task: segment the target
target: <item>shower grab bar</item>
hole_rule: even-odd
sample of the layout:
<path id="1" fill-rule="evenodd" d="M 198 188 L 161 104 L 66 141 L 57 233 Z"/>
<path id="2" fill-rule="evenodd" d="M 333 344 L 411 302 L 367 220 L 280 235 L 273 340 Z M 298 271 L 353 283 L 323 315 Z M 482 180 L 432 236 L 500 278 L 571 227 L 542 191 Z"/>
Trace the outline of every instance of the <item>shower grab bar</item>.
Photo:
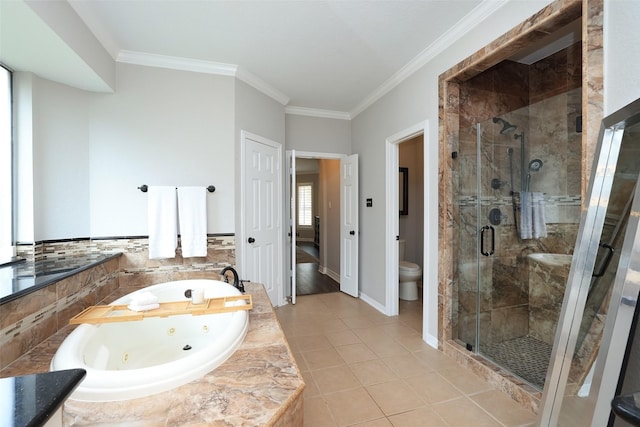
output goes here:
<path id="1" fill-rule="evenodd" d="M 146 193 L 148 190 L 148 186 L 145 184 L 142 185 L 138 187 L 137 187 L 140 191 Z M 208 185 L 210 186 L 206 187 L 207 191 L 211 193 L 215 192 L 216 188 L 212 185 Z"/>
<path id="2" fill-rule="evenodd" d="M 489 225 L 486 225 L 481 228 L 480 237 L 480 251 L 482 255 L 487 256 L 493 255 L 495 248 L 495 228 Z M 484 245 L 485 233 L 487 230 L 491 230 L 491 247 L 490 251 L 484 251 Z"/>

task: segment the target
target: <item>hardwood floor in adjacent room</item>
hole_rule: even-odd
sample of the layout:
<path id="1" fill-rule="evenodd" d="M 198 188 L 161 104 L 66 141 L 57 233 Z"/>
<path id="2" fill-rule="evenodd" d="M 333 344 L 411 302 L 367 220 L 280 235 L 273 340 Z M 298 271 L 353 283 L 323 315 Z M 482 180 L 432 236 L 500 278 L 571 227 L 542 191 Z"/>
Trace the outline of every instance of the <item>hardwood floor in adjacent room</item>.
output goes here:
<path id="1" fill-rule="evenodd" d="M 299 243 L 297 247 L 296 282 L 297 284 L 297 295 L 309 295 L 339 291 L 339 284 L 329 276 L 319 272 L 319 256 L 318 249 L 312 244 Z"/>

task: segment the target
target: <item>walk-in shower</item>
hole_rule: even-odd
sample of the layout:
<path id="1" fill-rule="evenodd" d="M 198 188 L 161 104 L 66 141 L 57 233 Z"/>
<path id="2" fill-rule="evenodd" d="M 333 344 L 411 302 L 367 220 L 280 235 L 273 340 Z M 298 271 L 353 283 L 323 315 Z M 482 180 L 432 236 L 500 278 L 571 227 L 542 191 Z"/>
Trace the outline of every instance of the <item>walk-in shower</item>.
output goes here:
<path id="1" fill-rule="evenodd" d="M 572 124 L 580 114 L 582 91 L 578 88 L 487 119 L 472 126 L 467 135 L 460 135 L 460 146 L 469 150 L 457 167 L 459 192 L 457 209 L 459 222 L 457 248 L 457 312 L 455 318 L 453 336 L 463 346 L 540 390 L 544 384 L 574 245 L 580 216 L 581 172 L 581 135 Z"/>

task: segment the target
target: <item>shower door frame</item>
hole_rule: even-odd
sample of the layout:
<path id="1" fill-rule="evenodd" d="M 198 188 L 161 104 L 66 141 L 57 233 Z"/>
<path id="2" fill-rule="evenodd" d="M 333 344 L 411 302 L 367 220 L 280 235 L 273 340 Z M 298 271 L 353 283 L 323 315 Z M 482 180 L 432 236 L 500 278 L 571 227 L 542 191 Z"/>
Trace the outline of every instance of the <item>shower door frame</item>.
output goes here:
<path id="1" fill-rule="evenodd" d="M 596 261 L 618 159 L 626 126 L 640 121 L 640 100 L 638 100 L 602 120 L 594 164 L 589 182 L 587 209 L 583 211 L 575 250 L 554 343 L 551 360 L 541 401 L 541 409 L 539 415 L 539 425 L 556 426 L 559 421 L 565 395 L 569 373 L 571 367 Z M 595 393 L 589 392 L 589 410 L 581 415 L 582 419 L 591 419 L 594 425 L 602 425 L 603 418 L 608 418 L 607 406 L 613 396 L 611 378 L 620 372 L 622 360 L 619 349 L 626 346 L 629 331 L 637 303 L 639 284 L 627 276 L 639 270 L 640 258 L 638 244 L 634 244 L 634 237 L 639 234 L 638 215 L 640 208 L 640 185 L 636 183 L 636 190 L 620 262 L 621 266 L 617 271 L 613 292 L 606 321 L 605 329 L 594 371 L 594 380 L 591 386 Z M 627 266 L 622 265 L 625 258 Z"/>

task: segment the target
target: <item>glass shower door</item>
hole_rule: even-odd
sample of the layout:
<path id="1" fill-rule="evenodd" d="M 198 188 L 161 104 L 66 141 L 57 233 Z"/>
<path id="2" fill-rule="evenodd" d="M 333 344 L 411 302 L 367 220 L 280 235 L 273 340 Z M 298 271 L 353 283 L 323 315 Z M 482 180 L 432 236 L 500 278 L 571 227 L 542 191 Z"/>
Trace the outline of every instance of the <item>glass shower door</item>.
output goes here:
<path id="1" fill-rule="evenodd" d="M 552 347 L 529 336 L 528 283 L 526 256 L 522 256 L 518 233 L 518 222 L 520 215 L 520 191 L 524 189 L 526 179 L 522 174 L 524 130 L 527 109 L 500 118 L 496 117 L 476 125 L 477 144 L 477 180 L 478 184 L 477 223 L 478 236 L 477 251 L 477 273 L 478 281 L 477 304 L 478 315 L 476 348 L 479 354 L 528 382 L 541 387 L 547 369 L 541 369 L 539 365 L 547 361 Z"/>

